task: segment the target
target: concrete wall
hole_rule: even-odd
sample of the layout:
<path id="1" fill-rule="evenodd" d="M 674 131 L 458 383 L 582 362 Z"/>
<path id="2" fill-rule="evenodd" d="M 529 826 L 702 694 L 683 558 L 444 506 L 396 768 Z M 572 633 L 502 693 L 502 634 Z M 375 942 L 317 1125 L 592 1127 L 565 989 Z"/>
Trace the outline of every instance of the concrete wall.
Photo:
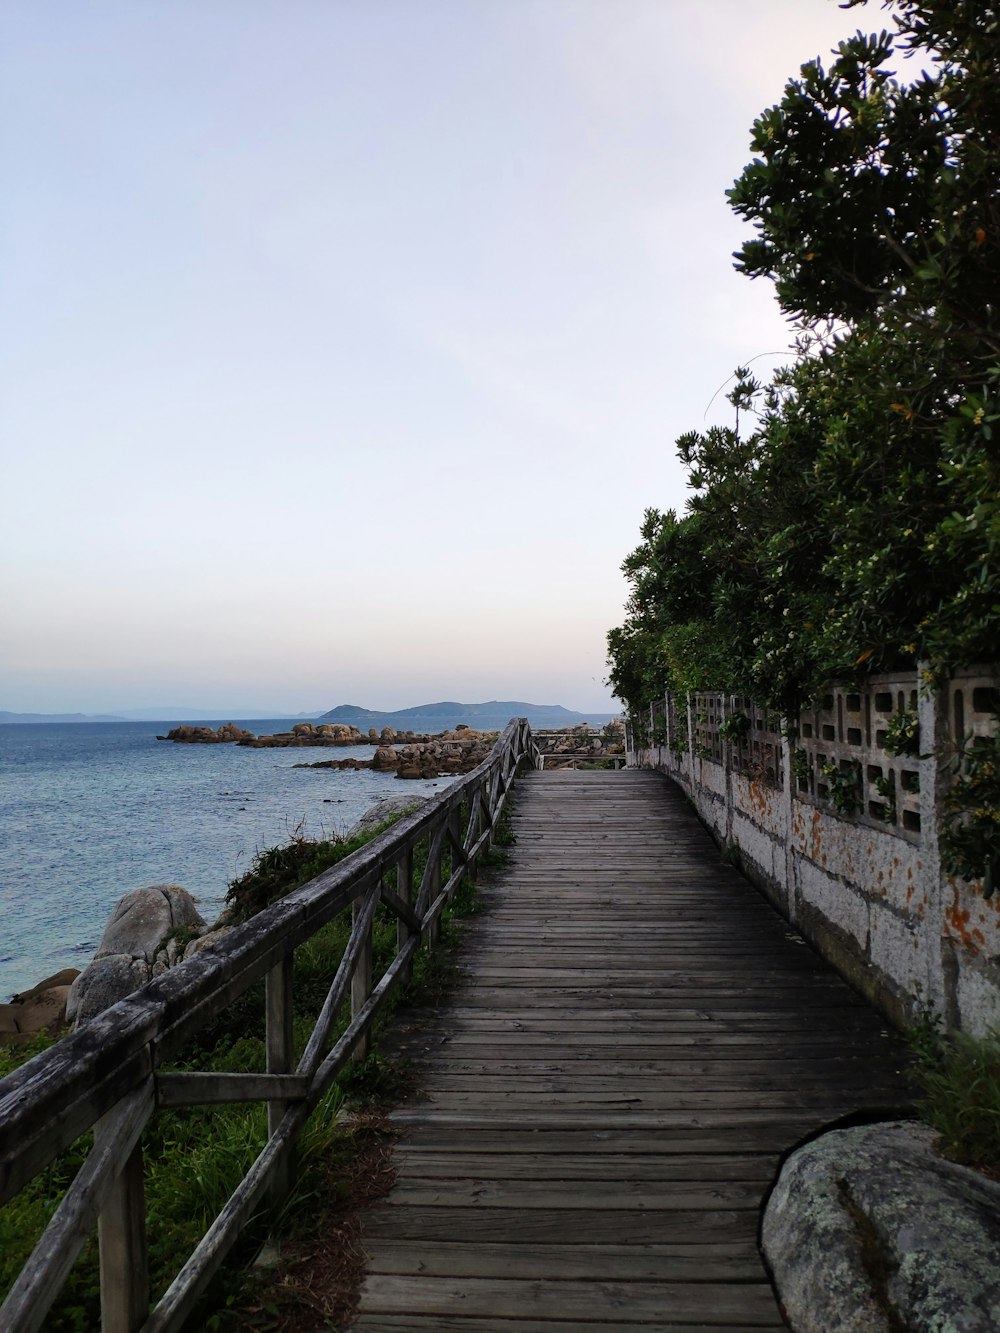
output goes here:
<path id="1" fill-rule="evenodd" d="M 662 771 L 681 785 L 718 841 L 738 854 L 743 869 L 790 921 L 895 1023 L 904 1026 L 929 1008 L 949 1025 L 979 1036 L 1000 1025 L 1000 894 L 985 901 L 980 881 L 956 880 L 941 873 L 937 839 L 939 802 L 950 778 L 946 763 L 965 735 L 991 733 L 996 677 L 972 671 L 955 676 L 947 688 L 929 696 L 918 691 L 916 676 L 873 677 L 865 692 L 834 688 L 815 712 L 801 714 L 793 745 L 776 721 L 745 700 L 715 694 L 659 701 L 642 721 L 645 736 L 630 728 L 629 763 Z M 891 717 L 907 710 L 920 716 L 919 756 L 893 756 L 883 743 Z M 860 809 L 847 816 L 837 810 L 829 776 L 838 769 L 857 774 Z M 726 718 L 750 719 L 745 735 L 726 734 Z"/>

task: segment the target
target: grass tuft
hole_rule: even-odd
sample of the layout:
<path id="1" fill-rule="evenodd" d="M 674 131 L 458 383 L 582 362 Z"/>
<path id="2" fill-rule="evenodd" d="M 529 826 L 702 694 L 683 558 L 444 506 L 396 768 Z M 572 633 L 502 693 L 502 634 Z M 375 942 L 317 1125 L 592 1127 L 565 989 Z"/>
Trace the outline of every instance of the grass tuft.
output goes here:
<path id="1" fill-rule="evenodd" d="M 1000 1177 L 1000 1032 L 994 1030 L 985 1038 L 978 1039 L 960 1032 L 943 1034 L 933 1021 L 923 1020 L 911 1033 L 910 1042 L 915 1058 L 912 1075 L 922 1094 L 918 1102 L 918 1109 L 925 1120 L 940 1136 L 942 1152 L 954 1160 L 989 1171 L 993 1176 Z"/>

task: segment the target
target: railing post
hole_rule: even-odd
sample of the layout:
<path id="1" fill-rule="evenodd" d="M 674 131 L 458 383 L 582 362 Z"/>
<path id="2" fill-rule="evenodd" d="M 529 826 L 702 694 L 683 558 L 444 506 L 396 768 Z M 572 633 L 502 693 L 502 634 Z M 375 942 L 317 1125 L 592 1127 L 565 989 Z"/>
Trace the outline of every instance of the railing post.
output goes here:
<path id="1" fill-rule="evenodd" d="M 102 1333 L 135 1333 L 147 1319 L 149 1308 L 148 1257 L 146 1237 L 142 1146 L 139 1141 L 125 1162 L 99 1215 L 98 1224 Z M 104 1117 L 94 1124 L 95 1145 L 103 1136 L 111 1132 L 112 1117 Z"/>
<path id="2" fill-rule="evenodd" d="M 451 880 L 459 872 L 462 866 L 462 859 L 456 845 L 460 846 L 462 841 L 461 836 L 461 825 L 460 808 L 456 805 L 451 811 L 448 818 L 448 822 L 450 849 L 449 862 Z M 457 882 L 453 887 L 450 896 L 454 896 L 457 886 Z"/>
<path id="3" fill-rule="evenodd" d="M 413 905 L 413 849 L 411 844 L 403 851 L 397 864 L 397 895 L 408 907 Z M 403 949 L 411 934 L 410 926 L 401 918 L 397 918 L 397 954 Z M 412 962 L 405 970 L 404 980 L 409 980 L 412 974 Z"/>
<path id="4" fill-rule="evenodd" d="M 442 873 L 443 841 L 439 845 L 437 855 L 434 856 L 433 836 L 430 840 L 429 853 L 429 861 L 426 873 L 428 886 L 427 902 L 429 906 L 434 903 L 440 891 L 442 879 Z M 425 933 L 425 944 L 428 950 L 433 950 L 438 944 L 440 940 L 441 924 L 441 916 L 439 912 Z"/>
<path id="5" fill-rule="evenodd" d="M 467 813 L 465 841 L 470 849 L 470 855 L 466 865 L 466 873 L 471 883 L 476 881 L 478 869 L 478 857 L 471 856 L 471 849 L 476 843 L 479 833 L 480 825 L 479 816 L 478 793 L 470 793 L 465 804 Z"/>
<path id="6" fill-rule="evenodd" d="M 293 1065 L 293 954 L 288 954 L 267 973 L 265 1005 L 266 1021 L 266 1065 L 268 1073 L 281 1074 L 291 1073 Z M 272 1206 L 280 1207 L 291 1191 L 294 1173 L 293 1149 L 289 1147 L 275 1171 L 270 1193 Z M 267 1106 L 268 1136 L 274 1137 L 289 1103 L 270 1099 Z"/>
<path id="7" fill-rule="evenodd" d="M 358 1014 L 371 994 L 373 967 L 373 940 L 372 925 L 368 926 L 351 982 L 351 1008 L 352 1018 Z M 371 1047 L 370 1029 L 362 1034 L 355 1045 L 351 1057 L 353 1061 L 360 1062 L 368 1057 Z M 352 905 L 352 923 L 356 923 L 364 905 L 364 898 L 356 898 Z"/>

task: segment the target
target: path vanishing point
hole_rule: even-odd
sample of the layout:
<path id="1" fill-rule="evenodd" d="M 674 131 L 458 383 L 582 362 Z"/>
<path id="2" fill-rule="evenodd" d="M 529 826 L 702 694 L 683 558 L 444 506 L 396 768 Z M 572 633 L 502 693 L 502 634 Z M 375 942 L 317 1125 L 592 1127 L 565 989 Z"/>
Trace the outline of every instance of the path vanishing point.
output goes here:
<path id="1" fill-rule="evenodd" d="M 364 1243 L 370 1259 L 355 1330 L 391 1333 L 556 1333 L 663 1329 L 731 1333 L 785 1328 L 757 1248 L 760 1208 L 782 1157 L 793 1145 L 840 1117 L 906 1105 L 902 1045 L 876 1013 L 814 952 L 735 869 L 726 865 L 679 790 L 656 773 L 534 771 L 518 781 L 511 859 L 483 890 L 486 910 L 467 930 L 462 958 L 467 974 L 447 1008 L 421 1016 L 404 1038 L 420 1092 L 395 1114 L 397 1183 L 388 1198 L 364 1215 Z"/>

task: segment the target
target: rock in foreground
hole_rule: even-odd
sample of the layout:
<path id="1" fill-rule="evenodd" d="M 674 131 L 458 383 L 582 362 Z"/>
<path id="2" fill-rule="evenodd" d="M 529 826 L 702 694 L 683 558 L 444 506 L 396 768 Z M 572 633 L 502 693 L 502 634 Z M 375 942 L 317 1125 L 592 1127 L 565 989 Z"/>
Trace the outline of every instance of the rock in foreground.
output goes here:
<path id="1" fill-rule="evenodd" d="M 79 1025 L 132 992 L 182 959 L 191 945 L 209 930 L 189 892 L 176 885 L 157 885 L 129 892 L 121 898 L 108 921 L 93 960 L 73 984 L 68 997 L 67 1018 Z"/>
<path id="2" fill-rule="evenodd" d="M 948 1161 L 935 1153 L 933 1130 L 913 1122 L 893 1122 L 830 1132 L 794 1153 L 786 1162 L 768 1203 L 763 1222 L 762 1244 L 789 1322 L 796 1333 L 982 1333 L 1000 1326 L 1000 1186 L 976 1171 Z"/>

